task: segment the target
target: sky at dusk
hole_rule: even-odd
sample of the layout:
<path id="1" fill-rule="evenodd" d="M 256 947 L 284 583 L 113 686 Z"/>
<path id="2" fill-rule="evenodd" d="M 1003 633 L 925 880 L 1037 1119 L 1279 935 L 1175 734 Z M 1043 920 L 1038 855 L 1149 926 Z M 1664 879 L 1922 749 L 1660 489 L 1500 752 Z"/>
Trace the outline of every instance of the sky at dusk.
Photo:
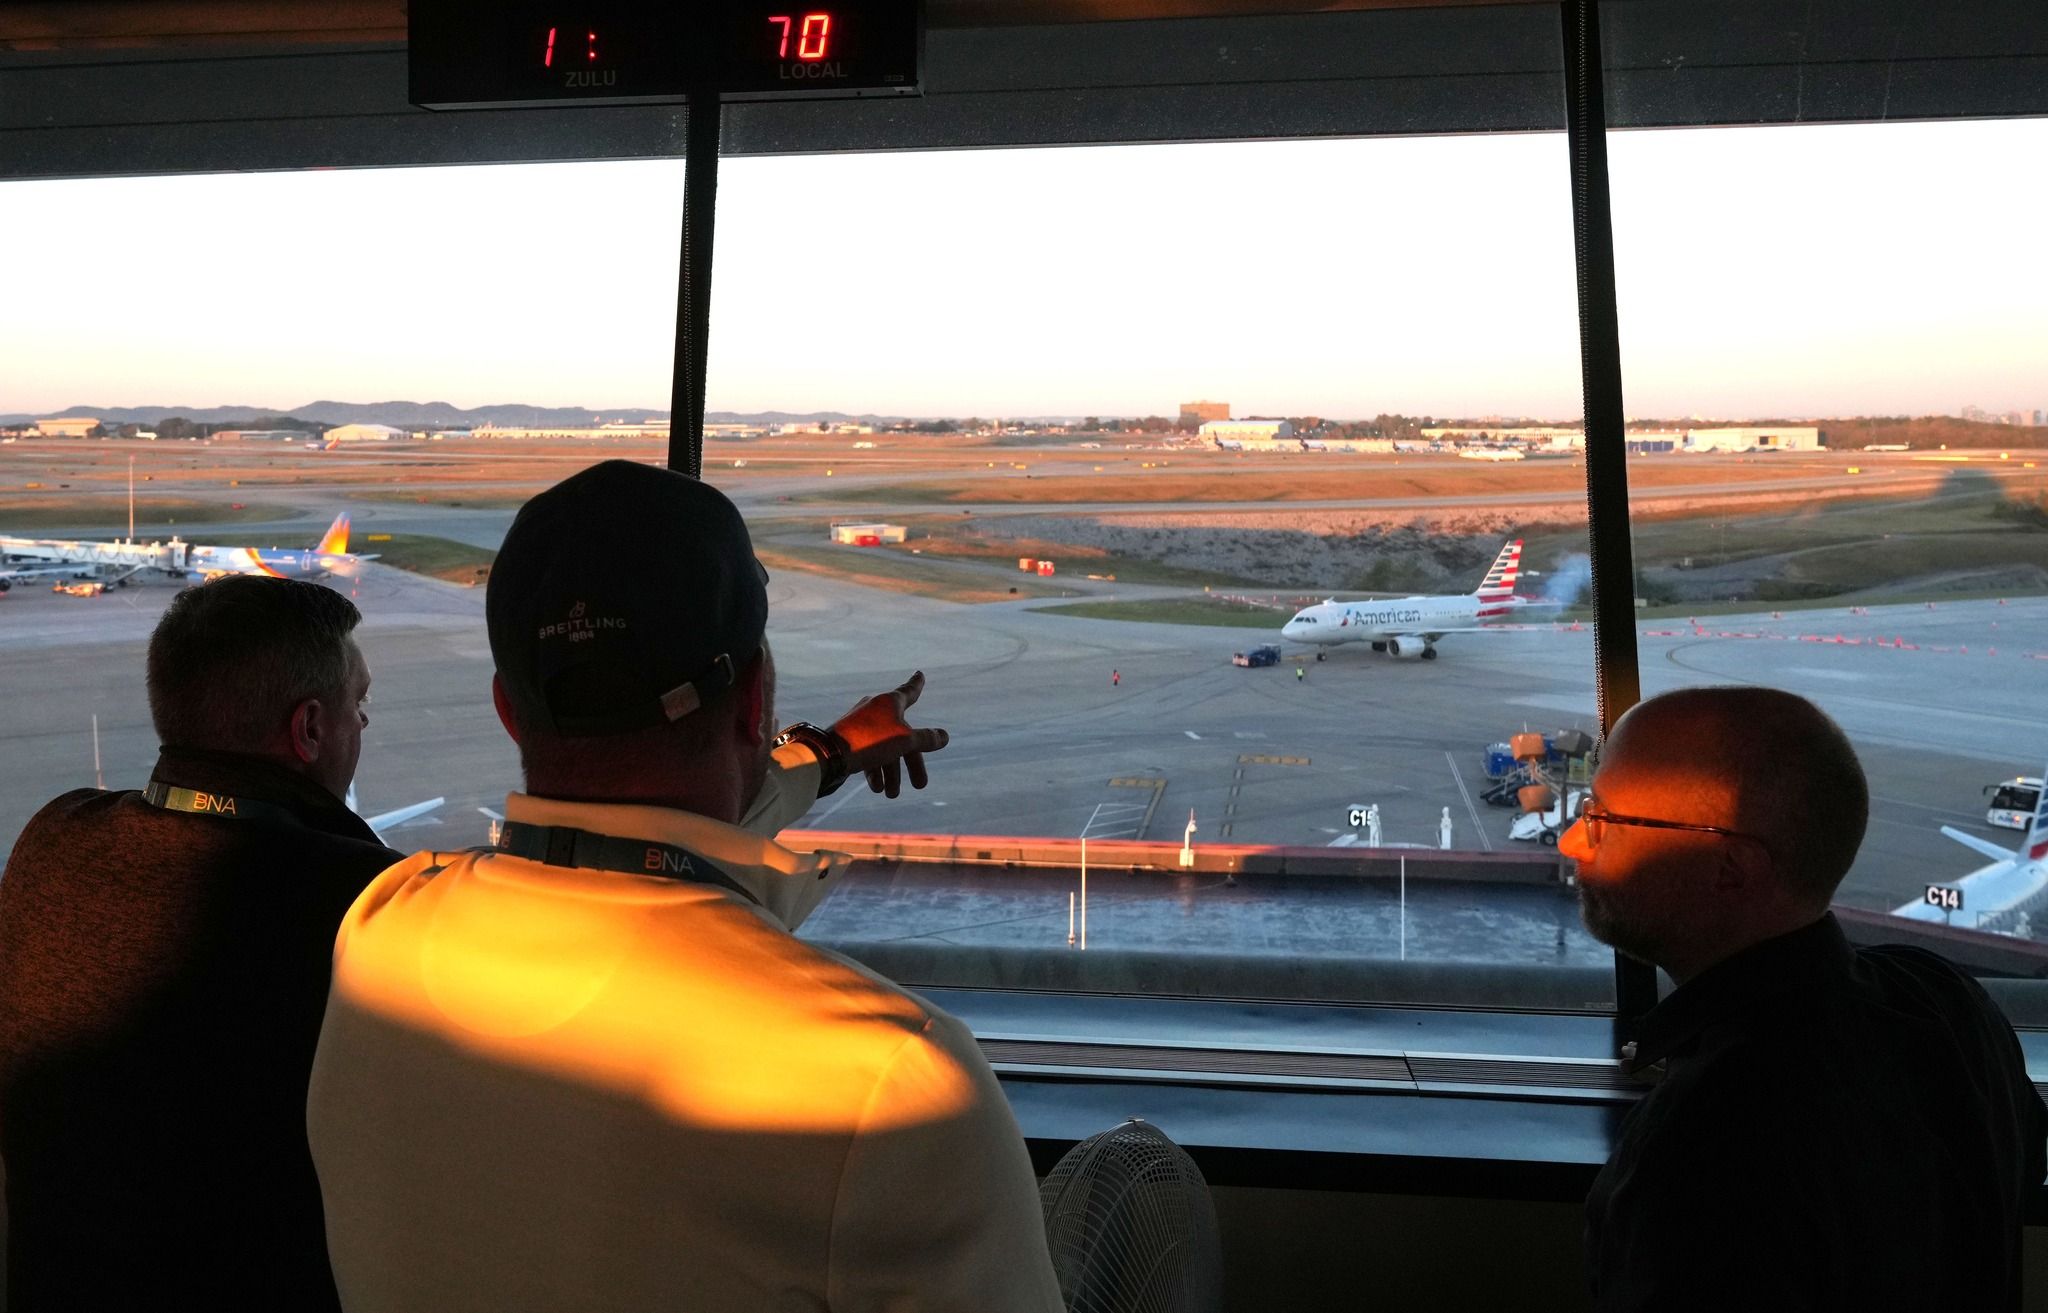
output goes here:
<path id="1" fill-rule="evenodd" d="M 709 401 L 711 408 L 936 415 L 1167 414 L 1187 398 L 1227 399 L 1239 414 L 1575 416 L 1580 409 L 1574 276 L 1563 136 L 1519 135 L 733 159 L 722 164 Z M 52 411 L 72 404 L 293 407 L 315 399 L 665 407 L 669 391 L 681 162 L 663 161 L 0 183 L 0 247 L 10 254 L 0 340 L 0 412 Z M 1610 140 L 1628 410 L 1634 415 L 1847 415 L 2048 408 L 2048 268 L 2038 230 L 2048 206 L 2048 120 L 1627 132 Z"/>

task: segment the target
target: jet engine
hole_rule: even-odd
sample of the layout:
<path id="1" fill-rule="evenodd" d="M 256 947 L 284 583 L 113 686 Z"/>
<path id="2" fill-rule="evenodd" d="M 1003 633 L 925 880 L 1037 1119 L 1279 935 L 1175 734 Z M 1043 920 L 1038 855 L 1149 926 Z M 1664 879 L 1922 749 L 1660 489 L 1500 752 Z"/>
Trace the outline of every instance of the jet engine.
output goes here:
<path id="1" fill-rule="evenodd" d="M 1416 659 L 1434 656 L 1433 648 L 1426 640 L 1415 636 L 1398 636 L 1387 641 L 1387 651 L 1391 656 L 1402 659 Z"/>

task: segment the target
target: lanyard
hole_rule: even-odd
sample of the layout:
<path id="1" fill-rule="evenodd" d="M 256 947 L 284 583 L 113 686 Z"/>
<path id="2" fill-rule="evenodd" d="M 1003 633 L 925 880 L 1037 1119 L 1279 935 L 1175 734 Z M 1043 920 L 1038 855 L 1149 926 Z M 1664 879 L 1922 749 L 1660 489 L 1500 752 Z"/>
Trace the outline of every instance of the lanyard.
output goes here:
<path id="1" fill-rule="evenodd" d="M 304 822 L 287 808 L 252 798 L 169 785 L 152 778 L 142 791 L 142 797 L 149 804 L 168 811 L 219 817 L 233 820 L 258 821 L 303 828 Z"/>
<path id="2" fill-rule="evenodd" d="M 549 827 L 509 821 L 500 826 L 499 851 L 553 866 L 595 869 L 703 883 L 722 887 L 758 905 L 759 900 L 730 876 L 701 856 L 673 845 L 653 841 L 605 835 L 571 827 Z"/>

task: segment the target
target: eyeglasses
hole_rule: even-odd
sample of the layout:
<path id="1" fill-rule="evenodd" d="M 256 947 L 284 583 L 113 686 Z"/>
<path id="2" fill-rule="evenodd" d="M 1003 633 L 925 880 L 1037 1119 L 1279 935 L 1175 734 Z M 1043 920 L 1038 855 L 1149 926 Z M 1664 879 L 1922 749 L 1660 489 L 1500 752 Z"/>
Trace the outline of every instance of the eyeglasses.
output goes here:
<path id="1" fill-rule="evenodd" d="M 1612 825 L 1714 834 L 1755 842 L 1769 851 L 1769 845 L 1759 837 L 1737 830 L 1716 826 L 1631 816 L 1611 812 L 1597 803 L 1588 800 L 1577 812 L 1578 819 L 1584 826 L 1584 837 L 1589 847 L 1597 848 L 1603 842 L 1605 827 Z"/>

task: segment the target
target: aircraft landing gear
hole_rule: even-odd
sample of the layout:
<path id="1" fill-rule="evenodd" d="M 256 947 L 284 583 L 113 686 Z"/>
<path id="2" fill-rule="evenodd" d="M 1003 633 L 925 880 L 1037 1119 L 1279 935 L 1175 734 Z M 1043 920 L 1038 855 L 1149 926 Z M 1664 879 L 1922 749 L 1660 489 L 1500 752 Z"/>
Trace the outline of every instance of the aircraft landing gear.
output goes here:
<path id="1" fill-rule="evenodd" d="M 1388 644 L 1384 641 L 1372 641 L 1370 646 L 1373 652 L 1384 654 L 1388 649 Z"/>
<path id="2" fill-rule="evenodd" d="M 1327 653 L 1322 651 L 1318 651 L 1315 658 L 1319 663 L 1327 659 Z"/>
<path id="3" fill-rule="evenodd" d="M 1422 660 L 1436 660 L 1437 654 L 1433 646 L 1426 646 L 1420 655 Z"/>

